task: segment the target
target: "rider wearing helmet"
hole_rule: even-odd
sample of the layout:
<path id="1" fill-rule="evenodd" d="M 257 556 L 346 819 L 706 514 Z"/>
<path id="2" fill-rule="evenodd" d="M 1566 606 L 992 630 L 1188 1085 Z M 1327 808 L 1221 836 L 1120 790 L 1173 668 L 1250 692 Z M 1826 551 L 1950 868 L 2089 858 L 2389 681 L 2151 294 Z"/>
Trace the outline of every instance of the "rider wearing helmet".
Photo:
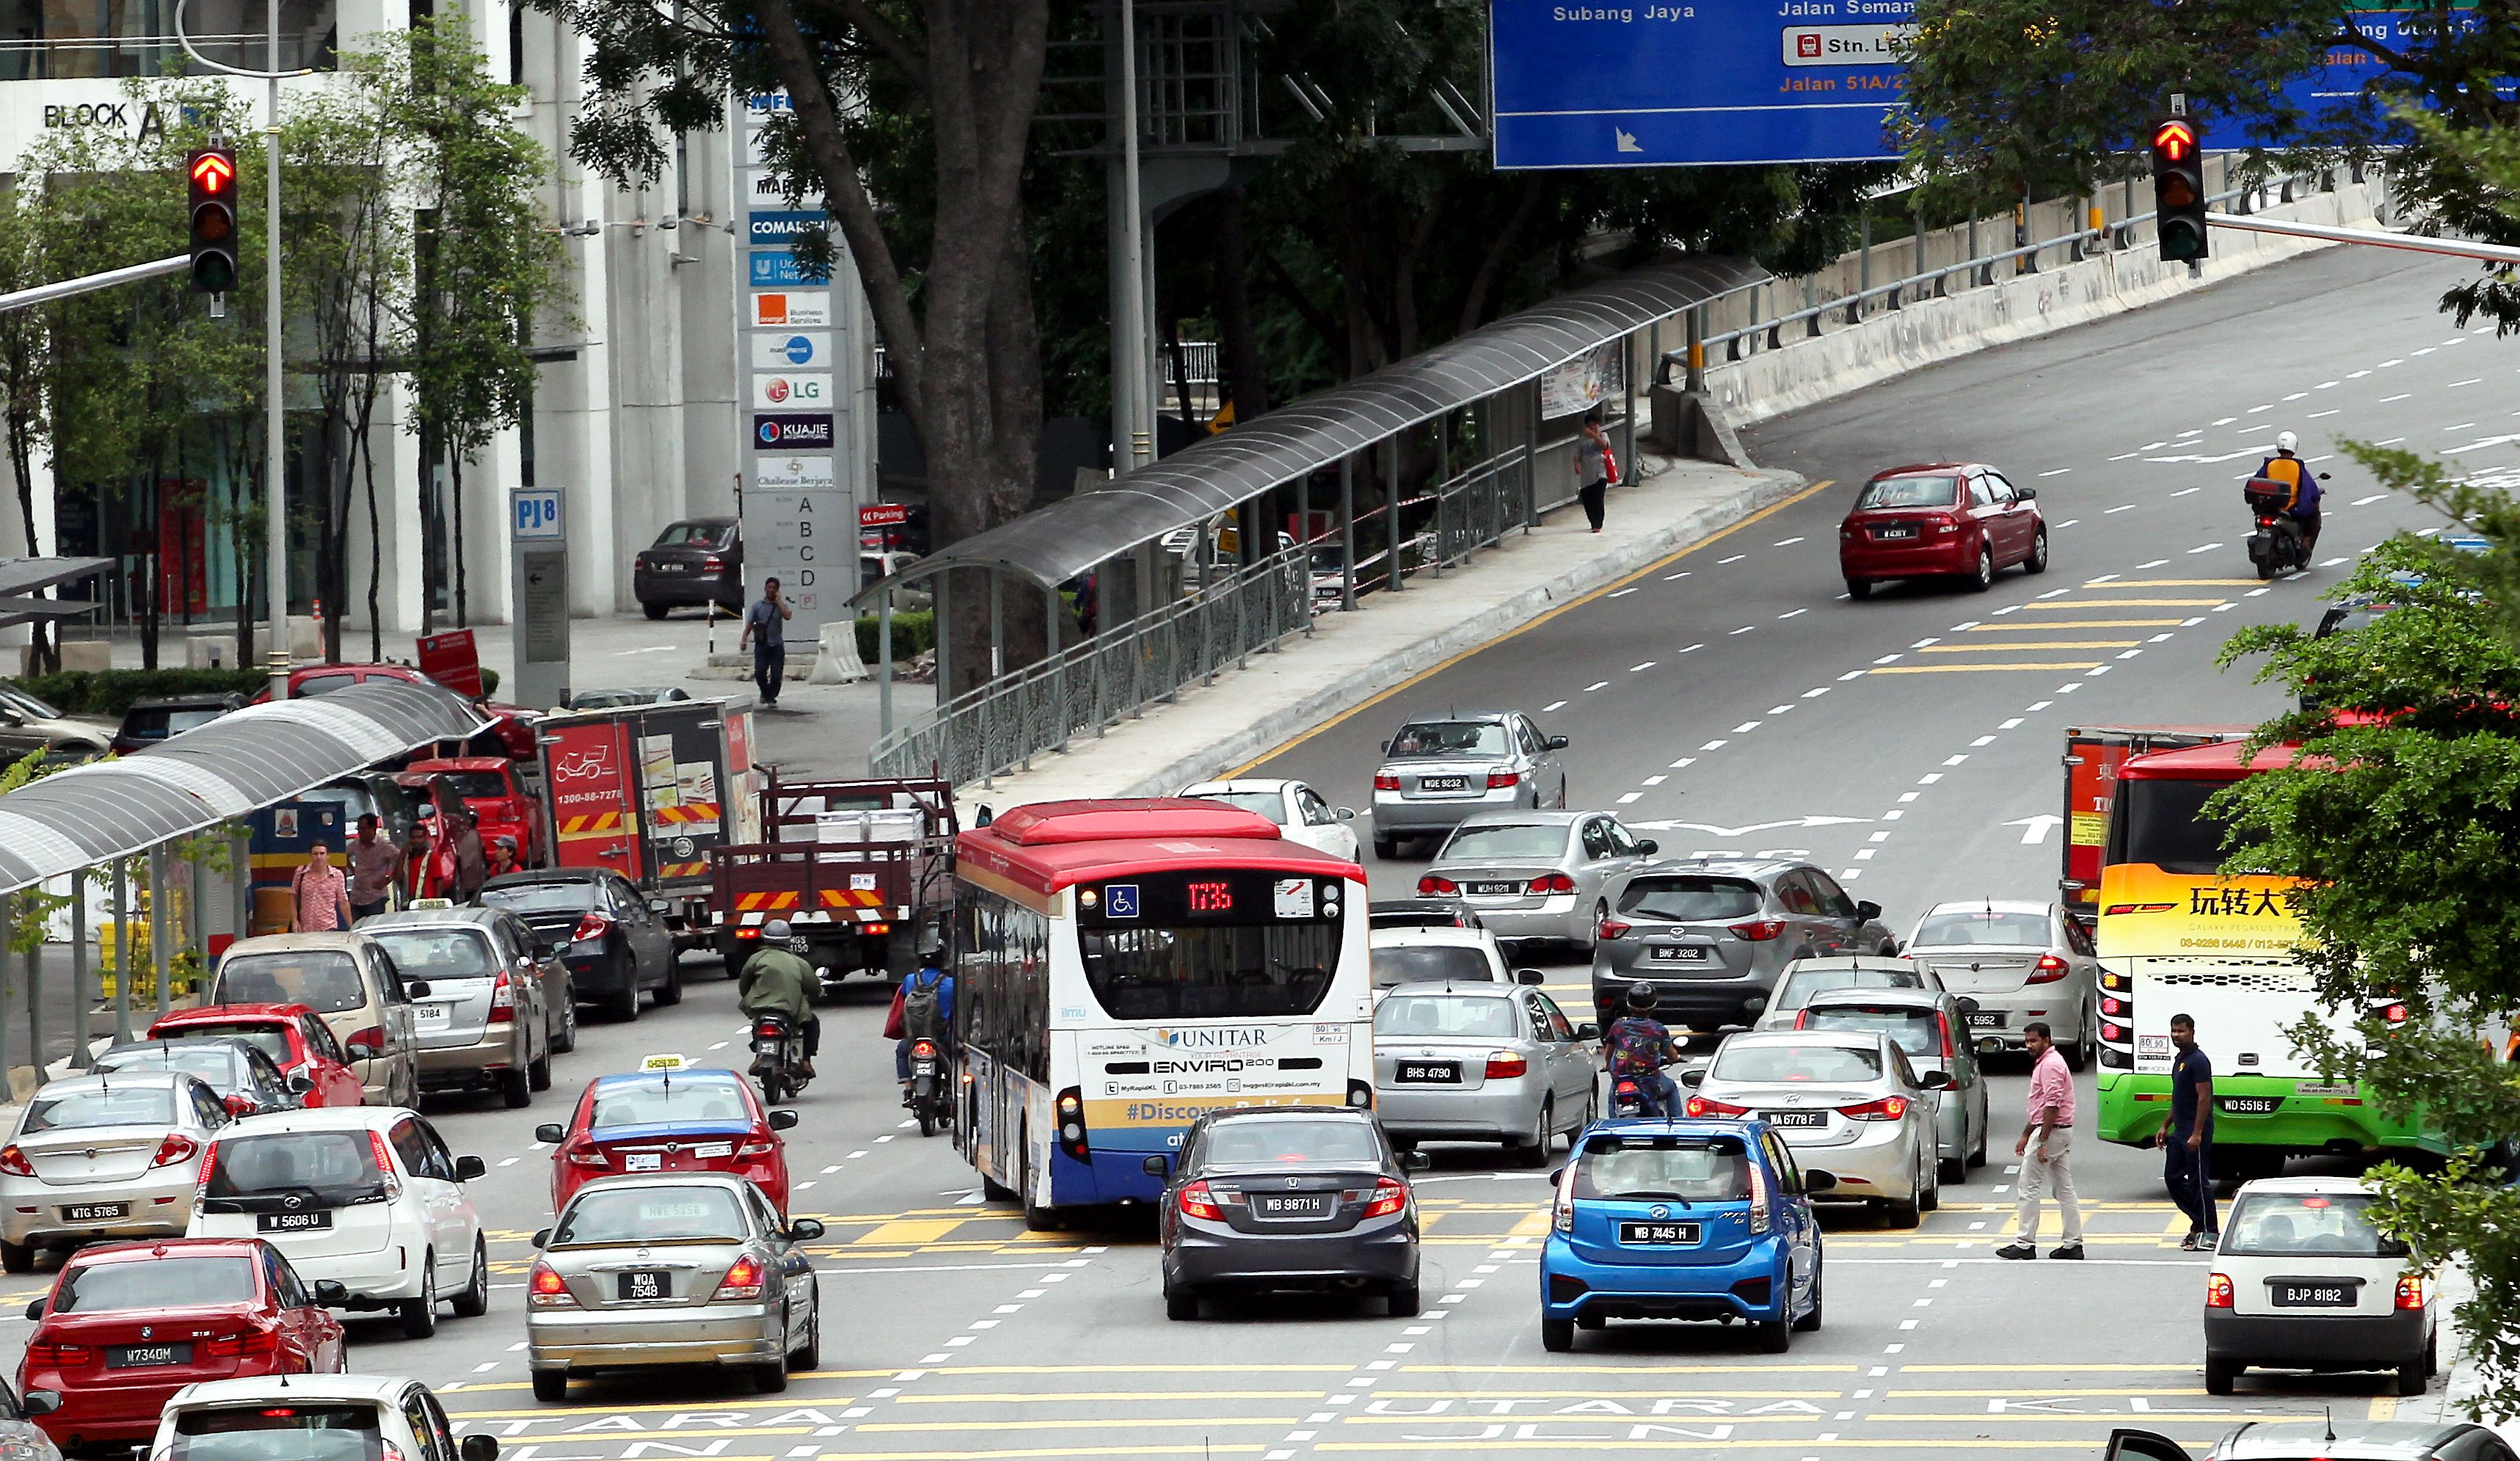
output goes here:
<path id="1" fill-rule="evenodd" d="M 743 964 L 740 977 L 739 1005 L 747 1019 L 765 1013 L 780 1013 L 804 1034 L 804 1057 L 798 1069 L 809 1079 L 816 1075 L 812 1061 L 819 1048 L 820 1023 L 811 1000 L 817 978 L 805 960 L 787 946 L 793 930 L 785 919 L 773 919 L 762 928 L 759 945 Z"/>
<path id="2" fill-rule="evenodd" d="M 1604 1037 L 1612 1080 L 1625 1076 L 1634 1080 L 1655 1114 L 1667 1117 L 1678 1114 L 1678 1092 L 1671 1079 L 1663 1073 L 1662 1067 L 1681 1058 L 1675 1035 L 1653 1015 L 1657 1000 L 1652 986 L 1640 981 L 1629 989 L 1625 1001 L 1625 1013 L 1611 1024 Z"/>
<path id="3" fill-rule="evenodd" d="M 2297 438 L 2294 432 L 2285 429 L 2275 437 L 2276 453 L 2264 461 L 2255 476 L 2289 487 L 2292 494 L 2282 510 L 2295 521 L 2303 537 L 2305 553 L 2315 548 L 2320 529 L 2320 491 L 2317 477 L 2296 452 Z"/>
<path id="4" fill-rule="evenodd" d="M 921 967 L 899 984 L 883 1034 L 896 1040 L 896 1076 L 901 1086 L 904 1106 L 911 1102 L 910 1059 L 914 1042 L 921 1039 L 932 1039 L 946 1055 L 949 1068 L 952 1062 L 955 981 L 947 966 L 947 955 L 942 946 L 931 946 L 921 954 Z"/>

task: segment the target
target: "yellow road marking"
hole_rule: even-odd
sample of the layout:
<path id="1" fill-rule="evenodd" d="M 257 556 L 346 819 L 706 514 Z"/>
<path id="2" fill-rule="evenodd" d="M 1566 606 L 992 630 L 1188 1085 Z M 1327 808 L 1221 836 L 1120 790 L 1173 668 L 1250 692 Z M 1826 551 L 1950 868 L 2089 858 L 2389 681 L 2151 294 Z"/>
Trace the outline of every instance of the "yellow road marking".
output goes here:
<path id="1" fill-rule="evenodd" d="M 1983 1364 L 1902 1364 L 1902 1372 L 1924 1373 L 1978 1373 L 2000 1371 L 2013 1372 L 2071 1373 L 2101 1372 L 2130 1373 L 2194 1373 L 2201 1367 L 2193 1362 L 2165 1364 L 2106 1363 L 2046 1364 L 2001 1361 Z"/>
<path id="2" fill-rule="evenodd" d="M 2098 628 L 2175 627 L 2185 623 L 2181 617 L 2065 621 L 2054 621 L 2040 623 L 1991 623 L 1972 625 L 1965 633 L 2010 633 L 2027 632 L 2042 633 L 2057 630 Z"/>
<path id="3" fill-rule="evenodd" d="M 2399 1407 L 2399 1397 L 2392 1395 L 2373 1396 L 2369 1403 L 2368 1419 L 2372 1421 L 2395 1421 Z"/>
<path id="4" fill-rule="evenodd" d="M 1355 1367 L 1350 1364 L 1323 1363 L 1152 1364 L 1112 1364 L 952 1366 L 933 1372 L 941 1376 L 1096 1374 L 1321 1373 L 1351 1374 Z M 898 1373 L 900 1366 L 873 1373 L 887 1375 Z"/>
<path id="5" fill-rule="evenodd" d="M 1944 1389 L 1891 1390 L 1883 1393 L 1889 1398 L 1956 1397 L 2060 1398 L 2094 1396 L 2117 1396 L 2198 1395 L 2206 1394 L 2203 1390 L 2161 1387 L 2121 1390 L 2070 1387 L 2045 1391 L 2016 1387 L 2007 1389 Z"/>
<path id="6" fill-rule="evenodd" d="M 1508 1389 L 1484 1389 L 1473 1394 L 1455 1389 L 1433 1390 L 1376 1389 L 1375 1395 L 1386 1398 L 1472 1398 L 1477 1400 L 1542 1398 L 1635 1400 L 1643 1393 L 1634 1391 L 1533 1389 L 1516 1387 Z M 1777 1399 L 1815 1399 L 1837 1398 L 1847 1394 L 1843 1389 L 1794 1391 L 1790 1390 L 1728 1390 L 1691 1387 L 1687 1394 L 1691 1397 L 1724 1397 Z M 2007 1395 L 2032 1392 L 2002 1392 Z"/>
<path id="7" fill-rule="evenodd" d="M 1267 1449 L 1264 1443 L 1201 1445 L 1131 1445 L 1089 1447 L 1044 1447 L 979 1450 L 895 1451 L 888 1452 L 824 1451 L 816 1461 L 1016 1461 L 1020 1458 L 1085 1456 L 1181 1454 L 1253 1454 Z"/>
<path id="8" fill-rule="evenodd" d="M 1224 774 L 1221 778 L 1235 778 L 1358 715 L 1412 688 L 1467 658 L 1508 642 L 1566 612 L 1602 598 L 1822 491 L 1833 485 L 1833 479 L 1822 479 L 1786 498 L 1622 578 L 1536 617 L 1497 639 L 1462 651 L 1372 696 Z"/>
<path id="9" fill-rule="evenodd" d="M 1093 1428 L 1143 1429 L 1198 1426 L 1289 1426 L 1301 1423 L 1301 1415 L 1245 1417 L 1191 1416 L 1148 1418 L 1081 1417 L 1014 1420 L 999 1417 L 980 1422 L 966 1420 L 927 1422 L 857 1422 L 853 1428 L 858 1432 L 953 1432 L 983 1428 L 995 1431 L 1021 1431 Z"/>
<path id="10" fill-rule="evenodd" d="M 2030 601 L 2021 606 L 2027 610 L 2053 609 L 2078 611 L 2123 607 L 2182 607 L 2213 606 L 2232 601 L 2223 598 L 2140 598 L 2116 599 Z"/>
<path id="11" fill-rule="evenodd" d="M 2098 662 L 2078 661 L 2074 662 L 2036 662 L 1990 664 L 1949 664 L 1874 667 L 1867 672 L 1871 675 L 1948 674 L 1998 671 L 2081 671 L 2095 668 Z"/>
<path id="12" fill-rule="evenodd" d="M 896 1395 L 891 1402 L 897 1404 L 1026 1403 L 1082 1401 L 1104 1402 L 1239 1399 L 1314 1399 L 1322 1394 L 1319 1388 L 1295 1390 L 1231 1391 L 1201 1390 L 1177 1392 L 1157 1391 L 1062 1392 L 1052 1394 L 1037 1392 L 956 1393 Z"/>
<path id="13" fill-rule="evenodd" d="M 1583 1415 L 1551 1418 L 1573 1424 L 1623 1421 L 1645 1424 L 1751 1424 L 1809 1425 L 1822 1423 L 1822 1417 L 1807 1415 L 1773 1415 L 1769 1416 L 1687 1413 L 1649 1417 Z M 1348 1415 L 1341 1417 L 1342 1423 L 1364 1425 L 1494 1425 L 1507 1417 L 1479 1414 L 1448 1415 Z M 1642 1397 L 1633 1393 L 1623 1398 L 1637 1399 Z M 1541 1418 L 1527 1416 L 1515 1418 L 1529 1421 Z M 1691 1396 L 1704 1393 L 1691 1391 Z"/>
<path id="14" fill-rule="evenodd" d="M 1975 654 L 2046 649 L 2090 649 L 2134 647 L 2143 642 L 2137 640 L 2104 640 L 2100 641 L 2053 641 L 2012 642 L 1926 646 L 1919 652 L 1941 654 L 1970 653 Z M 2044 629 L 2051 626 L 2035 626 Z"/>
<path id="15" fill-rule="evenodd" d="M 1720 1363 L 1661 1365 L 1626 1365 L 1564 1363 L 1552 1365 L 1451 1365 L 1408 1364 L 1400 1367 L 1403 1373 L 1512 1374 L 1560 1374 L 1582 1372 L 1641 1375 L 1719 1373 L 1856 1373 L 1861 1367 L 1853 1364 L 1786 1364 Z M 1999 1369 L 2002 1365 L 1958 1367 L 1968 1369 Z M 2060 1369 L 2079 1368 L 2074 1366 L 2055 1366 Z"/>
<path id="16" fill-rule="evenodd" d="M 1408 1441 L 1411 1450 L 1607 1449 L 1705 1450 L 1742 1448 L 1818 1450 L 1941 1447 L 1982 1449 L 2028 1447 L 2073 1449 L 2088 1453 L 2094 1447 L 2092 1439 L 1971 1438 L 1942 1439 L 1905 1437 L 1834 1439 L 1732 1438 L 1721 1440 L 1681 1440 L 1658 1438 L 1632 1439 L 1580 1439 L 1552 1438 Z M 1389 1442 L 1359 1441 L 1353 1442 L 1316 1441 L 1316 1449 L 1326 1451 L 1383 1449 Z M 943 1461 L 943 1458 L 841 1456 L 826 1452 L 824 1461 Z M 1707 1423 L 1730 1424 L 1729 1420 L 1708 1416 Z M 1022 1453 L 965 1453 L 975 1457 Z M 2230 1424 L 2229 1417 L 2216 1417 L 2226 1428 Z M 1644 1424 L 1669 1425 L 1668 1420 Z"/>
<path id="17" fill-rule="evenodd" d="M 2133 588 L 2177 588 L 2222 586 L 2244 586 L 2255 587 L 2259 581 L 2255 579 L 2218 578 L 2196 579 L 2160 579 L 2127 580 L 2120 579 L 2089 581 L 2082 587 L 2100 589 L 2104 591 Z"/>
<path id="18" fill-rule="evenodd" d="M 963 1219 L 930 1219 L 926 1220 L 897 1220 L 884 1222 L 866 1233 L 851 1239 L 853 1245 L 889 1244 L 922 1244 L 935 1242 L 960 1225 Z"/>
<path id="19" fill-rule="evenodd" d="M 687 1403 L 569 1406 L 543 1405 L 530 1409 L 499 1410 L 449 1410 L 451 1419 L 483 1419 L 521 1418 L 555 1419 L 578 1413 L 592 1418 L 643 1412 L 681 1412 L 694 1413 L 746 1410 L 789 1410 L 801 1407 L 793 1396 L 774 1400 L 747 1399 L 701 1405 Z M 818 1396 L 802 1408 L 855 1403 L 855 1396 Z M 791 1378 L 805 1378 L 804 1372 L 796 1372 Z M 886 1370 L 884 1374 L 897 1374 L 898 1370 Z M 677 1433 L 639 1433 L 645 1435 Z"/>

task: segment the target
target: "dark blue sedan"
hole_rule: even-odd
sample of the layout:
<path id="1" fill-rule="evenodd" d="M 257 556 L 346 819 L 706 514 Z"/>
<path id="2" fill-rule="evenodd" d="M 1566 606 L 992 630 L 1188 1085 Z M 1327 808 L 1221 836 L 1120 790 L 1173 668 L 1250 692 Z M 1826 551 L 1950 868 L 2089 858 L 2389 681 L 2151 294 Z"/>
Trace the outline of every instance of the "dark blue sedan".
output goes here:
<path id="1" fill-rule="evenodd" d="M 1576 1329 L 1599 1329 L 1611 1318 L 1744 1322 L 1755 1328 L 1765 1351 L 1785 1352 L 1793 1331 L 1817 1331 L 1822 1318 L 1822 1239 L 1807 1198 L 1836 1185 L 1831 1173 L 1797 1169 L 1791 1152 L 1764 1121 L 1628 1119 L 1597 1123 L 1577 1137 L 1570 1162 L 1558 1173 L 1552 1227 L 1541 1261 L 1543 1343 L 1552 1352 L 1571 1350 Z"/>

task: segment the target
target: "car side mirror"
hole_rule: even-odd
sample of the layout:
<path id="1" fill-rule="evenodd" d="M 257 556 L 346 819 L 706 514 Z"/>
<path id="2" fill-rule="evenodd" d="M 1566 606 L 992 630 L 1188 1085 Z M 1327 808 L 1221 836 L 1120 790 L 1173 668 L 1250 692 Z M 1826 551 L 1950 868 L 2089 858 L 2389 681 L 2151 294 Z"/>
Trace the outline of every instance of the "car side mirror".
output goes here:
<path id="1" fill-rule="evenodd" d="M 1904 941 L 1894 939 L 1889 947 L 1892 956 L 1903 956 L 1907 947 Z"/>
<path id="2" fill-rule="evenodd" d="M 1160 1180 L 1168 1179 L 1169 1172 L 1169 1163 L 1166 1157 L 1158 1154 L 1146 1156 L 1141 1165 L 1142 1170 L 1146 1174 Z"/>
<path id="3" fill-rule="evenodd" d="M 1337 819 L 1343 821 L 1354 819 L 1358 814 L 1354 808 L 1341 807 L 1334 810 L 1334 815 Z"/>
<path id="4" fill-rule="evenodd" d="M 50 1414 L 58 1410 L 64 1401 L 61 1392 L 49 1390 L 29 1390 L 22 1399 L 22 1408 L 28 1417 Z"/>
<path id="5" fill-rule="evenodd" d="M 47 1300 L 40 1297 L 29 1302 L 24 1310 L 24 1317 L 31 1321 L 39 1321 L 43 1318 Z"/>
<path id="6" fill-rule="evenodd" d="M 319 1306 L 327 1307 L 338 1307 L 346 1306 L 350 1298 L 349 1292 L 343 1283 L 334 1280 L 317 1280 L 312 1286 L 314 1299 Z"/>
<path id="7" fill-rule="evenodd" d="M 2174 1439 L 2156 1433 L 2122 1428 L 2112 1430 L 2101 1461 L 2191 1461 L 2189 1453 Z"/>
<path id="8" fill-rule="evenodd" d="M 669 911 L 670 906 L 669 901 L 662 899 L 651 899 L 648 904 L 650 910 L 654 912 L 661 913 Z"/>
<path id="9" fill-rule="evenodd" d="M 292 1092 L 301 1095 L 310 1092 L 314 1087 L 311 1078 L 301 1071 L 290 1075 L 287 1079 L 287 1088 Z"/>
<path id="10" fill-rule="evenodd" d="M 1574 1027 L 1574 1039 L 1585 1041 L 1598 1040 L 1601 1033 L 1598 1023 L 1587 1022 Z"/>
<path id="11" fill-rule="evenodd" d="M 486 1173 L 486 1164 L 481 1157 L 469 1155 L 457 1157 L 455 1163 L 455 1173 L 457 1181 L 468 1181 L 483 1177 Z"/>
<path id="12" fill-rule="evenodd" d="M 792 1109 L 781 1108 L 770 1111 L 768 1115 L 769 1126 L 775 1130 L 784 1130 L 792 1129 L 798 1125 L 800 1119 L 798 1113 Z"/>
<path id="13" fill-rule="evenodd" d="M 222 1105 L 231 1117 L 243 1117 L 256 1114 L 260 1109 L 258 1103 L 250 1096 L 242 1092 L 233 1092 L 222 1098 Z"/>
<path id="14" fill-rule="evenodd" d="M 1546 982 L 1546 974 L 1541 970 L 1529 968 L 1516 969 L 1513 974 L 1514 981 L 1517 985 L 1535 987 L 1542 985 Z"/>
<path id="15" fill-rule="evenodd" d="M 1431 1170 L 1433 1163 L 1430 1155 L 1421 1151 L 1413 1150 L 1398 1154 L 1400 1165 L 1405 1172 L 1419 1173 Z"/>
<path id="16" fill-rule="evenodd" d="M 1958 1007 L 1964 1017 L 1976 1014 L 1981 1008 L 1979 1001 L 1970 996 L 1960 996 L 1955 1001 Z"/>
<path id="17" fill-rule="evenodd" d="M 1856 905 L 1856 912 L 1859 919 L 1868 921 L 1878 918 L 1882 911 L 1881 907 L 1876 903 L 1868 901 L 1859 901 Z"/>
<path id="18" fill-rule="evenodd" d="M 351 1060 L 363 1060 L 375 1058 L 380 1052 L 377 1048 L 363 1041 L 353 1041 L 345 1046 L 345 1055 Z"/>
<path id="19" fill-rule="evenodd" d="M 407 981 L 403 988 L 406 997 L 417 999 L 427 997 L 431 994 L 430 986 L 424 980 Z"/>
<path id="20" fill-rule="evenodd" d="M 1706 1072 L 1703 1067 L 1687 1069 L 1681 1072 L 1678 1079 L 1680 1085 L 1693 1089 L 1701 1085 L 1706 1078 Z"/>
<path id="21" fill-rule="evenodd" d="M 1807 1194 L 1814 1194 L 1835 1190 L 1838 1185 L 1838 1179 L 1834 1174 L 1825 1171 L 1805 1169 L 1802 1173 L 1802 1190 Z"/>
<path id="22" fill-rule="evenodd" d="M 1658 855 L 1660 850 L 1658 841 L 1653 839 L 1640 839 L 1637 844 L 1637 854 L 1642 857 L 1652 857 Z"/>
<path id="23" fill-rule="evenodd" d="M 1561 735 L 1553 735 L 1546 738 L 1545 747 L 1551 751 L 1560 751 L 1568 748 L 1568 737 Z"/>
<path id="24" fill-rule="evenodd" d="M 1388 740 L 1384 740 L 1378 743 L 1379 749 L 1379 753 L 1387 756 L 1392 742 Z"/>
<path id="25" fill-rule="evenodd" d="M 1998 1037 L 1989 1036 L 1978 1040 L 1976 1046 L 1976 1052 L 1982 1060 L 2001 1056 L 2003 1052 L 2003 1041 Z"/>
<path id="26" fill-rule="evenodd" d="M 809 1242 L 823 1237 L 827 1230 L 826 1225 L 818 1219 L 805 1218 L 793 1219 L 789 1224 L 788 1235 L 790 1240 L 796 1242 Z"/>
<path id="27" fill-rule="evenodd" d="M 536 1126 L 534 1134 L 537 1141 L 545 1144 L 556 1145 L 562 1144 L 565 1139 L 565 1128 L 560 1123 L 547 1123 Z"/>
<path id="28" fill-rule="evenodd" d="M 1918 1079 L 1918 1085 L 1922 1087 L 1932 1089 L 1948 1088 L 1952 1084 L 1952 1078 L 1948 1072 L 1940 1070 L 1924 1072 Z"/>
<path id="29" fill-rule="evenodd" d="M 531 1245 L 538 1250 L 548 1247 L 554 1229 L 546 1227 L 534 1231 L 530 1239 Z"/>
<path id="30" fill-rule="evenodd" d="M 459 1461 L 496 1461 L 500 1448 L 498 1439 L 483 1433 L 470 1433 L 460 1438 L 458 1449 Z"/>
<path id="31" fill-rule="evenodd" d="M 2014 491 L 2016 500 L 2026 502 L 2035 500 L 2038 494 L 2035 488 L 2024 486 L 2015 486 Z"/>

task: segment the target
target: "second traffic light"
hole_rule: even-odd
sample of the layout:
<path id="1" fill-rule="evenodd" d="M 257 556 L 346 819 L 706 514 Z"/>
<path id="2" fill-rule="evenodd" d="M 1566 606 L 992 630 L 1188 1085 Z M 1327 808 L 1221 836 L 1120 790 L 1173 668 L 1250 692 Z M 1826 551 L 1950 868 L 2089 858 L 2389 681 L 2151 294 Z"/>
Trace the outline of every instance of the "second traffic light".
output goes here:
<path id="1" fill-rule="evenodd" d="M 191 280 L 194 291 L 220 294 L 232 291 L 238 280 L 237 197 L 235 154 L 230 147 L 216 146 L 195 150 L 186 156 L 189 191 Z"/>
<path id="2" fill-rule="evenodd" d="M 2155 199 L 2157 231 L 2161 259 L 2172 262 L 2199 262 L 2208 256 L 2208 229 L 2201 140 L 2196 124 L 2187 117 L 2169 117 L 2155 123 L 2150 134 L 2150 161 Z"/>

